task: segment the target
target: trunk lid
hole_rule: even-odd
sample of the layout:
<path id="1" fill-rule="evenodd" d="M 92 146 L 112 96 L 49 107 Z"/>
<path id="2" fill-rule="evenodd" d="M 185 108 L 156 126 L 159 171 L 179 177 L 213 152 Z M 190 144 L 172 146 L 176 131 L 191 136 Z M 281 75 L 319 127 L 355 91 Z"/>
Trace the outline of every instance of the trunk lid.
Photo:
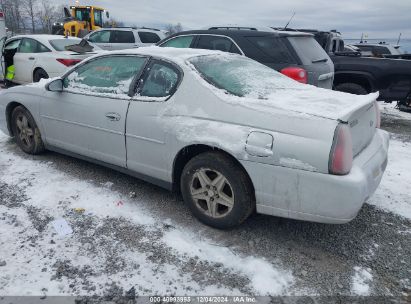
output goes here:
<path id="1" fill-rule="evenodd" d="M 348 122 L 347 123 L 350 128 L 352 140 L 353 150 L 353 156 L 357 155 L 365 148 L 366 148 L 373 138 L 376 131 L 378 105 L 375 101 L 365 104 L 361 107 L 357 109 L 352 111 L 341 120 Z"/>
<path id="2" fill-rule="evenodd" d="M 376 100 L 379 93 L 374 93 L 366 95 L 356 95 L 317 88 L 306 85 L 304 89 L 290 90 L 279 90 L 274 94 L 263 100 L 260 99 L 248 100 L 248 105 L 256 108 L 265 108 L 267 112 L 271 108 L 276 108 L 324 118 L 338 121 L 349 125 L 351 133 L 353 146 L 353 155 L 355 156 L 363 150 L 369 143 L 372 139 L 375 133 L 377 121 L 377 107 Z"/>

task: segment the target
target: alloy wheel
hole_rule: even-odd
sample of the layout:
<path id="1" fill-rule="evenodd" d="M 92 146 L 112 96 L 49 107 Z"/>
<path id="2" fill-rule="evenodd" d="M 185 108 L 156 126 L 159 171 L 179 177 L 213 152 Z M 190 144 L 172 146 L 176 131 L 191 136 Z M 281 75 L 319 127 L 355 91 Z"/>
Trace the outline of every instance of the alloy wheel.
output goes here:
<path id="1" fill-rule="evenodd" d="M 198 209 L 205 214 L 213 218 L 220 218 L 229 214 L 233 208 L 234 204 L 234 192 L 227 178 L 221 173 L 213 169 L 201 168 L 194 173 L 190 185 L 190 191 L 192 198 L 195 202 Z"/>
<path id="2" fill-rule="evenodd" d="M 19 114 L 16 119 L 17 132 L 20 139 L 22 143 L 26 148 L 30 148 L 33 144 L 34 140 L 34 130 L 29 121 L 27 117 L 23 114 Z"/>

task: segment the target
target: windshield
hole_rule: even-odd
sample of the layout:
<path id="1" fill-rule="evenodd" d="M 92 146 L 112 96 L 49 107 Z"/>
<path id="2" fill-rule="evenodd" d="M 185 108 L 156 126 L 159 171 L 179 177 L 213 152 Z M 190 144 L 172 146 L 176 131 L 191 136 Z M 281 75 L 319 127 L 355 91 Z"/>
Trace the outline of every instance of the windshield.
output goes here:
<path id="1" fill-rule="evenodd" d="M 300 87 L 300 84 L 293 80 L 266 66 L 245 57 L 235 55 L 225 54 L 223 55 L 207 55 L 192 58 L 188 60 L 200 74 L 204 79 L 216 87 L 234 95 L 242 97 L 265 98 L 277 89 Z"/>
<path id="2" fill-rule="evenodd" d="M 66 51 L 66 46 L 75 45 L 79 43 L 80 43 L 81 39 L 71 39 L 63 38 L 61 39 L 57 39 L 49 40 L 49 42 L 53 48 L 57 51 Z"/>
<path id="3" fill-rule="evenodd" d="M 75 11 L 75 18 L 80 21 L 85 21 L 89 22 L 90 20 L 90 9 L 86 8 L 76 8 Z"/>

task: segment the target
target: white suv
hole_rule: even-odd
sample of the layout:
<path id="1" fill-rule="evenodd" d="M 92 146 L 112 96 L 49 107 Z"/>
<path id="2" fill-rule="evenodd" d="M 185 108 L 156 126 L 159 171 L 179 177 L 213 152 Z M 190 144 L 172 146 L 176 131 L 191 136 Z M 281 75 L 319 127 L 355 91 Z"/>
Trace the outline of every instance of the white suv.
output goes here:
<path id="1" fill-rule="evenodd" d="M 130 27 L 126 28 L 104 28 L 91 32 L 83 38 L 105 50 L 117 50 L 134 48 L 139 47 L 147 46 L 155 44 L 167 36 L 167 32 L 162 30 L 147 28 L 135 28 Z"/>

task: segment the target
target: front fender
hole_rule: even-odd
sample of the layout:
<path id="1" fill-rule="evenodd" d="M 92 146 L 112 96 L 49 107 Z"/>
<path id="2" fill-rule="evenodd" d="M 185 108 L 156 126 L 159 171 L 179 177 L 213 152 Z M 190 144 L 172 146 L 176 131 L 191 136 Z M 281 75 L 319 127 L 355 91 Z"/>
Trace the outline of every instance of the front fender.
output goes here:
<path id="1" fill-rule="evenodd" d="M 21 105 L 25 107 L 29 111 L 33 117 L 42 134 L 44 134 L 39 111 L 39 102 L 43 93 L 44 87 L 39 85 L 36 86 L 32 85 L 23 86 L 15 87 L 5 90 L 0 96 L 0 120 L 1 130 L 8 135 L 12 136 L 8 122 L 8 120 L 10 117 L 12 109 L 16 106 Z"/>

